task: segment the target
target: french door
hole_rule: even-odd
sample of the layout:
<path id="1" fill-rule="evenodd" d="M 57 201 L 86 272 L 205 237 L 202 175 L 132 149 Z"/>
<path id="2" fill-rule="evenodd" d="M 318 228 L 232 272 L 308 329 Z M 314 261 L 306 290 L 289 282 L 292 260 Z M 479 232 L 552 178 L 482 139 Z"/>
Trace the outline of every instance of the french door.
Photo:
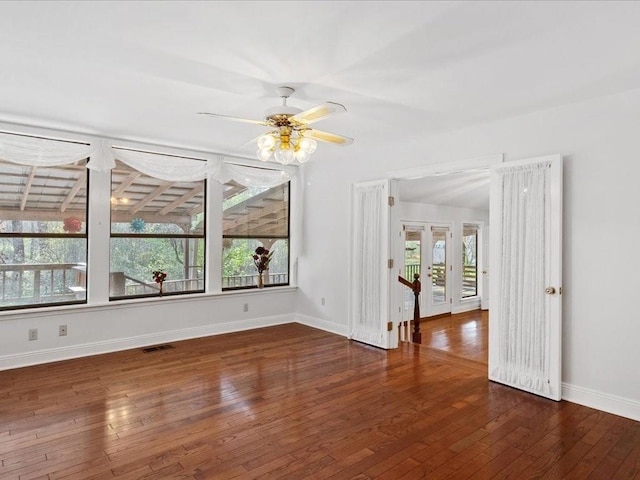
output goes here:
<path id="1" fill-rule="evenodd" d="M 424 262 L 423 257 L 424 233 L 425 227 L 423 223 L 403 223 L 404 249 L 404 262 L 401 270 L 397 273 L 410 282 L 414 282 L 415 274 L 419 275 L 422 282 L 423 273 L 422 271 Z M 411 320 L 413 317 L 415 297 L 413 291 L 409 288 L 403 286 L 402 291 L 402 308 L 403 312 L 402 316 L 402 320 Z M 419 297 L 421 303 L 424 296 L 422 293 Z M 421 311 L 424 306 L 420 305 Z"/>
<path id="2" fill-rule="evenodd" d="M 452 238 L 451 225 L 446 223 L 426 223 L 425 238 L 423 250 L 425 259 L 422 277 L 423 303 L 423 312 L 422 316 L 427 317 L 451 312 L 451 270 L 451 256 Z"/>
<path id="3" fill-rule="evenodd" d="M 492 268 L 490 277 L 491 289 L 489 320 L 489 379 L 555 400 L 561 399 L 562 263 L 562 159 L 558 154 L 516 162 L 508 162 L 491 168 L 491 256 Z"/>

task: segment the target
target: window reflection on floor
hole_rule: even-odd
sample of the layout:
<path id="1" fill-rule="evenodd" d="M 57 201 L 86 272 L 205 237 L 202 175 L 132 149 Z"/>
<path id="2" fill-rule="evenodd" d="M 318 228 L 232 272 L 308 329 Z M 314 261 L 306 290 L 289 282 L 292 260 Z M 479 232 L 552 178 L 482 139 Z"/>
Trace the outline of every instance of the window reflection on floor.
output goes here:
<path id="1" fill-rule="evenodd" d="M 433 319 L 425 319 L 421 320 L 422 344 L 429 347 L 447 352 L 468 359 L 487 363 L 488 335 L 488 311 L 474 310 L 474 311 L 437 317 Z"/>

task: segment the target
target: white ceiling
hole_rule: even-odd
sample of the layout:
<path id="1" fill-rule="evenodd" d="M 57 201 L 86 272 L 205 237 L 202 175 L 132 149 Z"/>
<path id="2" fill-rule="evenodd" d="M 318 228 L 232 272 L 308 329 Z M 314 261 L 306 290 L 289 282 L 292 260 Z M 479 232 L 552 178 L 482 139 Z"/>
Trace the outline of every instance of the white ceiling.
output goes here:
<path id="1" fill-rule="evenodd" d="M 445 175 L 430 176 L 418 179 L 399 180 L 399 200 L 406 202 L 423 203 L 481 210 L 489 210 L 490 183 L 488 170 L 475 170 L 466 172 L 458 172 Z"/>
<path id="2" fill-rule="evenodd" d="M 266 108 L 279 104 L 273 86 L 285 83 L 298 88 L 289 103 L 304 109 L 328 100 L 346 105 L 348 112 L 316 124 L 318 128 L 356 138 L 353 145 L 345 148 L 322 144 L 322 155 L 332 158 L 363 154 L 391 138 L 406 142 L 448 130 L 526 113 L 640 87 L 640 2 L 515 2 L 404 2 L 328 1 L 242 2 L 238 1 L 54 2 L 0 1 L 0 120 L 252 157 L 253 153 L 239 148 L 264 130 L 260 127 L 196 115 L 201 111 L 259 119 Z"/>

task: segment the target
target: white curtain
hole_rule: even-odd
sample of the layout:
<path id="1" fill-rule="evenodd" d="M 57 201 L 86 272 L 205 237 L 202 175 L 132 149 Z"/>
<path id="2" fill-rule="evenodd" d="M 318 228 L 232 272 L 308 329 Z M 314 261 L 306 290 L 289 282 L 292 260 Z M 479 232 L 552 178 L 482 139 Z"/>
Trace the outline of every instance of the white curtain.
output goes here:
<path id="1" fill-rule="evenodd" d="M 291 180 L 290 175 L 284 171 L 229 164 L 225 162 L 221 156 L 201 160 L 181 157 L 168 154 L 151 153 L 112 147 L 107 139 L 94 139 L 88 144 L 0 132 L 0 159 L 18 164 L 43 167 L 70 164 L 89 158 L 87 168 L 97 171 L 108 171 L 115 167 L 116 159 L 147 175 L 167 181 L 196 181 L 208 178 L 224 183 L 233 179 L 242 185 L 250 187 L 273 187 Z"/>
<path id="2" fill-rule="evenodd" d="M 498 170 L 503 192 L 502 215 L 502 232 L 503 244 L 501 273 L 502 277 L 500 310 L 499 315 L 499 363 L 492 373 L 497 380 L 542 392 L 549 392 L 549 323 L 545 308 L 544 290 L 545 286 L 545 266 L 547 262 L 545 256 L 547 236 L 545 222 L 548 200 L 546 196 L 549 167 L 548 162 L 525 166 L 504 166 Z"/>
<path id="3" fill-rule="evenodd" d="M 102 150 L 105 142 L 99 140 L 90 144 L 78 143 L 62 140 L 58 140 L 4 133 L 0 133 L 0 158 L 13 163 L 34 166 L 53 166 L 76 163 L 89 157 L 95 153 Z"/>
<path id="4" fill-rule="evenodd" d="M 115 158 L 130 166 L 136 170 L 152 177 L 167 181 L 179 182 L 183 181 L 198 181 L 210 177 L 216 178 L 220 176 L 220 172 L 222 165 L 222 159 L 211 159 L 201 160 L 170 155 L 112 148 Z"/>
<path id="5" fill-rule="evenodd" d="M 211 158 L 200 160 L 169 155 L 112 148 L 115 157 L 133 168 L 147 175 L 167 181 L 196 181 L 208 178 L 224 183 L 233 180 L 242 185 L 249 187 L 274 187 L 290 180 L 290 176 L 287 172 L 247 166 L 230 164 L 223 161 L 223 157 Z"/>
<path id="6" fill-rule="evenodd" d="M 222 183 L 226 183 L 230 180 L 234 180 L 240 184 L 249 187 L 274 187 L 287 182 L 291 179 L 290 175 L 284 171 L 252 167 L 241 165 L 237 165 L 226 163 L 222 167 L 219 174 L 216 178 Z"/>
<path id="7" fill-rule="evenodd" d="M 385 291 L 382 283 L 387 281 L 387 273 L 384 264 L 387 254 L 385 238 L 387 232 L 385 228 L 387 187 L 385 182 L 354 184 L 353 198 L 352 269 L 352 313 L 350 337 L 374 345 L 382 346 L 381 330 L 383 321 Z"/>

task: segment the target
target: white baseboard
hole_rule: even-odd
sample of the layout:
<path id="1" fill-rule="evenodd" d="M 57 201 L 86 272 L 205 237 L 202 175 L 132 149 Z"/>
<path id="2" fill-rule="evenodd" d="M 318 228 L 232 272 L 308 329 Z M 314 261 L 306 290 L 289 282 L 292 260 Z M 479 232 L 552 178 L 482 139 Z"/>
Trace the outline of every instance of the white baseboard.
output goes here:
<path id="1" fill-rule="evenodd" d="M 296 322 L 305 325 L 323 330 L 332 333 L 340 335 L 346 337 L 348 336 L 348 327 L 345 325 L 339 324 L 325 320 L 310 316 L 302 314 L 295 314 Z"/>
<path id="2" fill-rule="evenodd" d="M 480 299 L 474 299 L 476 300 L 469 301 L 456 306 L 452 308 L 452 314 L 456 314 L 480 309 Z"/>
<path id="3" fill-rule="evenodd" d="M 564 383 L 562 385 L 562 399 L 571 402 L 617 415 L 635 420 L 640 422 L 640 402 L 599 392 L 589 389 Z"/>
<path id="4" fill-rule="evenodd" d="M 228 322 L 143 335 L 132 337 L 64 347 L 58 347 L 50 349 L 10 355 L 0 356 L 0 371 L 28 366 L 65 360 L 82 357 L 113 352 L 177 341 L 223 334 L 295 322 L 294 314 L 290 315 L 281 315 Z"/>

